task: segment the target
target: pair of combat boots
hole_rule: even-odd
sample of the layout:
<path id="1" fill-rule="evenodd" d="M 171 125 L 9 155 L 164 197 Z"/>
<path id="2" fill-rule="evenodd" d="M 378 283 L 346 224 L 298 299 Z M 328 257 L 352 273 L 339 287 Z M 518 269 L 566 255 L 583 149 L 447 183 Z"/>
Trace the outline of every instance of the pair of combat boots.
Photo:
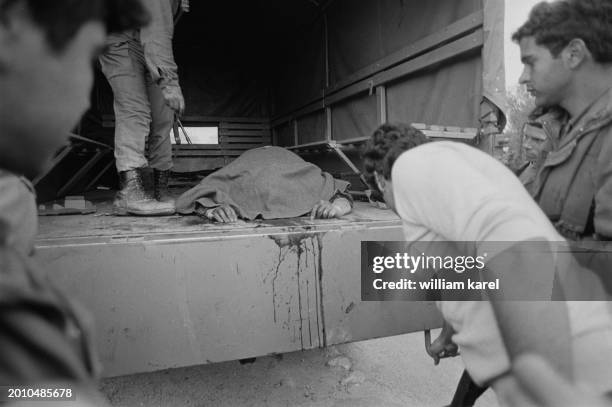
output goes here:
<path id="1" fill-rule="evenodd" d="M 114 202 L 115 211 L 119 214 L 129 214 L 143 216 L 156 216 L 171 215 L 175 213 L 175 202 L 168 192 L 168 184 L 170 171 L 166 171 L 154 170 L 154 185 L 153 196 L 146 192 L 143 185 L 141 173 L 139 169 L 124 171 L 119 173 L 120 181 L 120 188 Z"/>

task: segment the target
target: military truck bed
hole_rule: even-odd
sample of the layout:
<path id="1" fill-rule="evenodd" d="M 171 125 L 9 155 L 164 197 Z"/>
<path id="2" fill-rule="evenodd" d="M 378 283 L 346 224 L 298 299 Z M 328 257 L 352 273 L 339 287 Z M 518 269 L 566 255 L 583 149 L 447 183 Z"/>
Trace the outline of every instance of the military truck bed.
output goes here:
<path id="1" fill-rule="evenodd" d="M 37 243 L 37 255 L 51 271 L 51 278 L 89 308 L 95 316 L 99 340 L 98 344 L 107 377 L 280 353 L 416 331 L 439 325 L 439 316 L 433 304 L 417 302 L 361 302 L 360 297 L 360 241 L 401 239 L 400 221 L 391 211 L 379 209 L 364 203 L 357 203 L 353 213 L 341 219 L 311 221 L 308 217 L 270 221 L 244 222 L 225 225 L 210 223 L 195 216 L 176 216 L 160 218 L 147 218 L 103 216 L 109 204 L 99 205 L 97 215 L 40 217 L 40 233 Z"/>

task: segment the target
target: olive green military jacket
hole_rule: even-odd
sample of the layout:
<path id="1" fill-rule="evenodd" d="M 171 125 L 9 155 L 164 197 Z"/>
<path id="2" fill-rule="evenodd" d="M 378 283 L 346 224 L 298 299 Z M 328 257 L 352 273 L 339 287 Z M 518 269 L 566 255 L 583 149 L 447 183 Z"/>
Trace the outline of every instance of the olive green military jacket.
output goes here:
<path id="1" fill-rule="evenodd" d="M 612 239 L 612 89 L 606 92 L 583 113 L 573 121 L 561 120 L 560 126 L 553 123 L 544 123 L 544 129 L 548 131 L 559 129 L 560 135 L 550 134 L 551 139 L 558 139 L 558 146 L 549 153 L 536 176 L 531 190 L 532 194 L 543 210 L 555 225 L 562 235 L 572 240 L 579 240 L 583 238 L 592 238 L 606 240 Z"/>

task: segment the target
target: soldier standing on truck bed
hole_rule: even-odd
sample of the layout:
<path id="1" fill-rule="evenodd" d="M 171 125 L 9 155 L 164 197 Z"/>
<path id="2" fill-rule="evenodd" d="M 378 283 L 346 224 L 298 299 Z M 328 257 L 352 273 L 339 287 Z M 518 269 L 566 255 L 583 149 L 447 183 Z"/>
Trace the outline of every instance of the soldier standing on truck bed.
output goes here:
<path id="1" fill-rule="evenodd" d="M 93 76 L 91 63 L 103 46 L 107 32 L 115 32 L 142 26 L 147 20 L 147 14 L 138 0 L 0 0 L 0 138 L 0 386 L 14 385 L 39 387 L 43 384 L 62 383 L 73 391 L 79 391 L 78 401 L 83 403 L 87 397 L 98 398 L 93 379 L 99 370 L 93 353 L 91 323 L 86 313 L 55 289 L 32 256 L 37 224 L 35 199 L 33 189 L 25 177 L 32 178 L 45 168 L 55 152 L 68 141 L 69 132 L 88 107 Z M 105 404 L 96 400 L 95 405 Z"/>
<path id="2" fill-rule="evenodd" d="M 168 193 L 168 183 L 170 171 L 173 165 L 170 136 L 175 114 L 181 115 L 186 107 L 179 82 L 177 65 L 174 60 L 172 45 L 174 26 L 174 15 L 189 9 L 189 0 L 145 0 L 143 3 L 153 17 L 151 23 L 139 30 L 131 30 L 109 36 L 106 50 L 100 58 L 102 69 L 112 88 L 114 96 L 115 128 L 115 158 L 120 180 L 120 189 L 113 204 L 119 213 L 149 216 L 174 214 L 174 201 Z M 144 190 L 141 169 L 148 166 L 154 169 L 154 190 L 152 196 Z M 149 161 L 145 156 L 145 147 L 148 136 Z"/>

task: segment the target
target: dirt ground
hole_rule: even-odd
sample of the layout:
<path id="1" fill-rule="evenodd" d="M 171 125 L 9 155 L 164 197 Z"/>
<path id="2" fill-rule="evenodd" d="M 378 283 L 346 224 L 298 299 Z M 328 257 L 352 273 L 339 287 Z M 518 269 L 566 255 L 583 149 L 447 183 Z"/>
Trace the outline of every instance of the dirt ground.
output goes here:
<path id="1" fill-rule="evenodd" d="M 445 406 L 451 399 L 462 370 L 461 358 L 444 359 L 439 366 L 435 366 L 424 350 L 423 333 L 411 334 L 301 352 L 258 358 L 253 363 L 241 365 L 238 361 L 168 370 L 152 373 L 112 378 L 103 381 L 102 390 L 115 407 L 159 406 L 186 407 L 228 406 L 373 407 Z M 477 406 L 498 406 L 494 394 L 489 390 L 479 399 Z"/>

